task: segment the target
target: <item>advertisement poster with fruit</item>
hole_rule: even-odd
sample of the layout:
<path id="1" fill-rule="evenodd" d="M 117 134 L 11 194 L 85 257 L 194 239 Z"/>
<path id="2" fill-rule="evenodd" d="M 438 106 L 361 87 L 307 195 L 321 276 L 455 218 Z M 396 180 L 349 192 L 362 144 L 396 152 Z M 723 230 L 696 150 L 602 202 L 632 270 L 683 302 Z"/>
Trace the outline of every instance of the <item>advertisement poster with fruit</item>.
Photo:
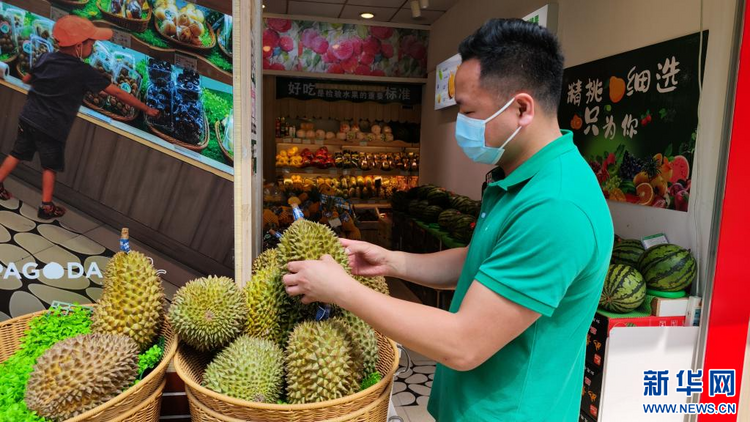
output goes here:
<path id="1" fill-rule="evenodd" d="M 323 22 L 268 17 L 263 20 L 264 24 L 263 39 L 263 69 L 321 73 L 416 78 L 425 78 L 427 74 L 427 64 L 428 31 L 423 30 L 354 24 Z"/>
<path id="2" fill-rule="evenodd" d="M 435 110 L 445 108 L 456 104 L 455 97 L 455 76 L 458 68 L 461 63 L 461 58 L 460 54 L 457 54 L 437 65 L 436 70 L 436 87 Z"/>
<path id="3" fill-rule="evenodd" d="M 560 127 L 573 131 L 575 143 L 595 173 L 605 195 L 609 200 L 687 212 L 691 185 L 691 172 L 695 151 L 701 76 L 705 65 L 708 31 L 704 31 L 702 36 L 698 33 L 645 47 L 566 69 L 563 80 L 563 89 L 559 112 Z"/>

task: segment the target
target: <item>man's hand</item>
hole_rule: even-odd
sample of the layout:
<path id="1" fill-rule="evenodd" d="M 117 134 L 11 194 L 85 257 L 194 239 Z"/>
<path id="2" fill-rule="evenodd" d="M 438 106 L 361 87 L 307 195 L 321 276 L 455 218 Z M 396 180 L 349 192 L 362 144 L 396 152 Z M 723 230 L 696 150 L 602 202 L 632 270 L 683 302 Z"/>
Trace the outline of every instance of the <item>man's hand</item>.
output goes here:
<path id="1" fill-rule="evenodd" d="M 365 242 L 346 239 L 340 239 L 341 243 L 346 249 L 349 259 L 350 266 L 354 274 L 368 277 L 393 275 L 393 265 L 390 261 L 392 252 L 378 246 Z"/>
<path id="2" fill-rule="evenodd" d="M 160 115 L 160 111 L 156 109 L 152 108 L 149 107 L 144 113 L 150 117 L 155 118 L 159 116 Z"/>
<path id="3" fill-rule="evenodd" d="M 350 276 L 339 263 L 334 260 L 330 255 L 325 255 L 319 260 L 314 260 L 290 262 L 288 266 L 289 273 L 282 278 L 285 285 L 287 293 L 292 296 L 302 296 L 301 301 L 306 304 L 316 302 L 338 304 L 339 300 L 350 292 L 353 287 L 359 286 L 359 283 Z"/>

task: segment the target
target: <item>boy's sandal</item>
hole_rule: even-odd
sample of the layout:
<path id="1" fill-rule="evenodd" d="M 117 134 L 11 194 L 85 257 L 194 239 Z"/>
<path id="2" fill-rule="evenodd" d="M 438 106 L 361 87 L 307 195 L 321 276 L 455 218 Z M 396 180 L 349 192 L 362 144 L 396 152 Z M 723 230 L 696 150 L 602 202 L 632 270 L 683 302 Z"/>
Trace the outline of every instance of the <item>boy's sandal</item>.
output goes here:
<path id="1" fill-rule="evenodd" d="M 43 202 L 38 211 L 38 218 L 47 220 L 61 217 L 65 215 L 66 209 L 62 207 L 58 206 L 51 202 L 47 203 Z"/>
<path id="2" fill-rule="evenodd" d="M 2 200 L 6 201 L 12 198 L 12 194 L 1 185 L 0 186 L 0 200 Z"/>

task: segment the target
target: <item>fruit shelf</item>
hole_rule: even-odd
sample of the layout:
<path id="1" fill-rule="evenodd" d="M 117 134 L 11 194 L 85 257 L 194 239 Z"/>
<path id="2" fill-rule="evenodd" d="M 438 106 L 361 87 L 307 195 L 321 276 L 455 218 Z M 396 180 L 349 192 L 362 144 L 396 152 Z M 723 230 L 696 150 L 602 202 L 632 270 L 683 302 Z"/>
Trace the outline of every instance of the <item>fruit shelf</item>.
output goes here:
<path id="1" fill-rule="evenodd" d="M 292 146 L 307 145 L 312 145 L 320 147 L 325 146 L 341 146 L 349 148 L 360 147 L 382 147 L 387 148 L 410 149 L 419 150 L 419 143 L 409 143 L 402 141 L 393 141 L 389 142 L 381 141 L 345 141 L 337 139 L 324 139 L 326 140 L 305 138 L 306 139 L 296 138 L 276 138 L 277 145 L 288 145 Z"/>
<path id="2" fill-rule="evenodd" d="M 418 171 L 413 172 L 409 171 L 393 170 L 388 171 L 380 169 L 363 170 L 355 168 L 346 169 L 333 167 L 326 169 L 322 169 L 311 167 L 304 168 L 288 167 L 276 167 L 277 171 L 281 171 L 281 174 L 287 175 L 287 174 L 330 177 L 335 176 L 358 176 L 360 175 L 365 176 L 369 175 L 374 176 L 418 176 Z"/>

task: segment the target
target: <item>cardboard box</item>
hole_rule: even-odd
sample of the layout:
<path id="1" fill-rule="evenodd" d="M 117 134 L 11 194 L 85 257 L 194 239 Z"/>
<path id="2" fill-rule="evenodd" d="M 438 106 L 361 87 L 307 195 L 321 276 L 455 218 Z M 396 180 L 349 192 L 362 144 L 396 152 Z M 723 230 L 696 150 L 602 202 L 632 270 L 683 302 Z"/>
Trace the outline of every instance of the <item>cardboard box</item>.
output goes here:
<path id="1" fill-rule="evenodd" d="M 584 377 L 583 394 L 581 404 L 581 411 L 596 421 L 598 417 L 601 400 L 601 395 L 603 376 L 603 370 L 598 368 L 593 368 L 587 362 L 585 369 Z"/>
<path id="2" fill-rule="evenodd" d="M 606 347 L 606 343 L 609 333 L 612 329 L 617 327 L 656 326 L 683 326 L 685 318 L 684 313 L 678 316 L 662 317 L 653 316 L 633 318 L 610 318 L 597 312 L 590 327 L 587 337 L 586 362 L 591 364 L 593 368 L 603 368 Z"/>
<path id="3" fill-rule="evenodd" d="M 652 315 L 661 317 L 680 316 L 686 315 L 688 304 L 688 297 L 673 299 L 656 297 L 651 301 Z"/>

